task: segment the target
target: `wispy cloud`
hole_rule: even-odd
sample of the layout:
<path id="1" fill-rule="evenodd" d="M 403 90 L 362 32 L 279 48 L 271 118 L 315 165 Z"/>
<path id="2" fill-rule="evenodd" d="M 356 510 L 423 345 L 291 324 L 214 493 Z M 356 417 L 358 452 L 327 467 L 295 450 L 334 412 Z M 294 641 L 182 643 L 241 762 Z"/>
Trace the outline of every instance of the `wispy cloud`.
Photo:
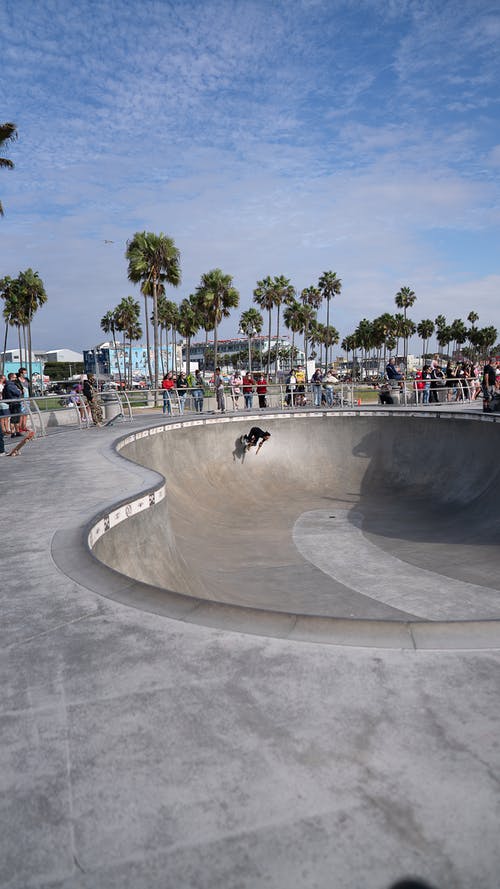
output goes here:
<path id="1" fill-rule="evenodd" d="M 0 274 L 11 274 L 28 265 L 38 268 L 47 285 L 50 300 L 36 321 L 41 346 L 63 341 L 76 348 L 96 340 L 101 314 L 130 291 L 124 259 L 125 241 L 138 229 L 164 230 L 174 237 L 183 254 L 183 295 L 195 288 L 203 271 L 218 265 L 233 274 L 246 308 L 258 277 L 284 273 L 300 288 L 314 282 L 325 268 L 335 268 L 344 281 L 344 294 L 336 303 L 345 334 L 362 314 L 369 317 L 390 306 L 392 295 L 404 282 L 413 285 L 423 306 L 462 292 L 456 269 L 466 278 L 462 253 L 455 265 L 451 245 L 457 233 L 498 233 L 500 200 L 497 178 L 500 139 L 497 104 L 499 19 L 482 0 L 447 3 L 316 2 L 312 0 L 179 0 L 64 3 L 50 0 L 35 6 L 28 0 L 8 0 L 1 6 L 3 118 L 17 121 L 21 137 L 11 151 L 17 170 L 0 176 L 0 190 L 7 216 L 0 223 Z M 498 300 L 491 297 L 497 257 L 483 254 L 484 274 L 472 273 L 490 321 L 498 320 Z M 68 306 L 75 323 L 64 324 Z M 470 280 L 462 287 L 466 301 Z M 116 241 L 108 250 L 103 239 Z"/>

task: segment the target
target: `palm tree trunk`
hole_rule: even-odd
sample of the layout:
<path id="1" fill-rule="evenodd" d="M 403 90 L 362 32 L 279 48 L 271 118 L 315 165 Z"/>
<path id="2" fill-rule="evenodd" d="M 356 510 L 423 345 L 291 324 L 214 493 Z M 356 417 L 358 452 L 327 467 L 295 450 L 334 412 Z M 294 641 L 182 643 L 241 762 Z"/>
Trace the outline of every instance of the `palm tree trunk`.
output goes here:
<path id="1" fill-rule="evenodd" d="M 157 278 L 155 273 L 153 273 L 153 330 L 154 352 L 154 389 L 157 390 L 159 383 L 158 375 L 159 370 L 158 353 L 158 310 L 157 287 Z"/>
<path id="2" fill-rule="evenodd" d="M 278 375 L 278 356 L 279 334 L 280 310 L 280 306 L 278 303 L 277 308 L 277 325 L 276 346 L 276 350 L 275 355 L 276 353 L 275 368 L 275 384 L 277 383 Z"/>
<path id="3" fill-rule="evenodd" d="M 213 306 L 214 318 L 214 376 L 215 374 L 215 370 L 218 364 L 218 325 L 219 309 L 220 307 L 219 302 L 219 298 L 217 295 L 214 300 Z"/>
<path id="4" fill-rule="evenodd" d="M 27 327 L 29 356 L 28 365 L 28 373 L 29 385 L 30 391 L 32 388 L 32 351 L 31 328 L 31 324 L 29 320 Z"/>
<path id="5" fill-rule="evenodd" d="M 4 344 L 3 349 L 2 359 L 1 372 L 4 373 L 5 363 L 5 357 L 7 346 L 8 333 L 8 329 L 9 325 L 7 320 L 5 326 Z"/>
<path id="6" fill-rule="evenodd" d="M 153 380 L 151 360 L 150 351 L 150 347 L 149 326 L 147 308 L 147 297 L 148 296 L 144 295 L 145 305 L 145 319 L 146 337 L 147 359 L 149 374 L 149 382 L 151 387 L 153 384 Z"/>
<path id="7" fill-rule="evenodd" d="M 269 379 L 270 375 L 271 357 L 271 311 L 269 308 L 268 313 L 269 317 L 268 322 L 268 346 L 267 367 L 267 378 Z"/>
<path id="8" fill-rule="evenodd" d="M 327 314 L 326 323 L 327 329 L 325 347 L 325 370 L 328 368 L 329 364 L 328 360 L 329 356 L 329 317 L 330 297 L 331 296 L 327 295 Z"/>

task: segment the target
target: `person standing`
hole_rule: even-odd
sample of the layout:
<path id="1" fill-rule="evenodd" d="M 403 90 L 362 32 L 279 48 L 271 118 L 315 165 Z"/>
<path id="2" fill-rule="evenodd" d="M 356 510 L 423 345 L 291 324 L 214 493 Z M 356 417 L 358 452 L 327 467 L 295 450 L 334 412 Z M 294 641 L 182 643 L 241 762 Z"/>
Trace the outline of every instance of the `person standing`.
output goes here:
<path id="1" fill-rule="evenodd" d="M 497 362 L 495 357 L 491 355 L 488 360 L 483 369 L 482 387 L 483 391 L 483 408 L 486 412 L 490 410 L 490 402 L 493 397 L 495 391 L 495 387 L 497 367 Z"/>
<path id="2" fill-rule="evenodd" d="M 177 391 L 179 406 L 179 414 L 184 415 L 185 401 L 187 395 L 188 387 L 188 383 L 186 375 L 184 371 L 182 371 L 177 375 L 176 386 Z"/>
<path id="3" fill-rule="evenodd" d="M 243 378 L 242 385 L 243 392 L 245 403 L 245 408 L 251 409 L 253 405 L 253 396 L 255 381 L 252 376 L 250 371 L 246 371 L 246 372 Z"/>
<path id="4" fill-rule="evenodd" d="M 295 406 L 295 393 L 297 384 L 297 380 L 295 371 L 292 367 L 288 376 L 286 383 L 286 398 L 285 400 L 287 405 L 292 407 Z"/>
<path id="5" fill-rule="evenodd" d="M 193 393 L 195 412 L 203 412 L 204 388 L 204 382 L 203 378 L 199 369 L 195 370 L 194 387 Z"/>
<path id="6" fill-rule="evenodd" d="M 220 367 L 215 368 L 214 385 L 217 403 L 217 409 L 224 413 L 226 408 L 225 400 L 224 387 L 224 383 Z"/>
<path id="7" fill-rule="evenodd" d="M 9 405 L 10 419 L 11 437 L 21 437 L 22 433 L 20 430 L 21 402 L 21 390 L 14 372 L 9 373 L 3 389 L 3 397 Z"/>
<path id="8" fill-rule="evenodd" d="M 236 369 L 232 375 L 230 379 L 231 393 L 234 409 L 237 410 L 239 409 L 239 398 L 241 394 L 241 390 L 243 379 L 240 370 Z"/>
<path id="9" fill-rule="evenodd" d="M 311 378 L 311 382 L 313 397 L 314 407 L 321 407 L 322 393 L 322 383 L 323 377 L 320 368 L 316 368 Z"/>
<path id="10" fill-rule="evenodd" d="M 263 409 L 267 407 L 267 381 L 262 371 L 257 375 L 256 390 L 258 396 L 259 404 L 259 408 Z"/>
<path id="11" fill-rule="evenodd" d="M 83 394 L 87 400 L 90 410 L 93 422 L 95 426 L 99 427 L 103 425 L 103 411 L 101 405 L 94 375 L 90 374 L 83 382 Z"/>
<path id="12" fill-rule="evenodd" d="M 334 400 L 334 385 L 338 383 L 338 379 L 334 374 L 331 366 L 326 372 L 323 377 L 323 383 L 327 407 L 332 407 Z"/>
<path id="13" fill-rule="evenodd" d="M 172 371 L 168 371 L 164 376 L 161 385 L 163 396 L 163 414 L 172 415 L 171 393 L 175 386 Z"/>

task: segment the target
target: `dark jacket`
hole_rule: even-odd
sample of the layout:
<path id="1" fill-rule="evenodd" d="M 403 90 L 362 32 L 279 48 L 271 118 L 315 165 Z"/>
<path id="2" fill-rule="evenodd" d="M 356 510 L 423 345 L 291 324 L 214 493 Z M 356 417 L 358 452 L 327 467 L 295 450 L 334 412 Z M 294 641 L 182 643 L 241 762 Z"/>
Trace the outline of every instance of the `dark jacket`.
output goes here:
<path id="1" fill-rule="evenodd" d="M 11 401 L 9 407 L 12 414 L 13 409 L 18 410 L 20 405 L 19 400 L 23 393 L 16 381 L 7 379 L 5 383 L 2 396 L 4 400 L 9 401 L 13 399 L 17 400 L 15 403 Z"/>

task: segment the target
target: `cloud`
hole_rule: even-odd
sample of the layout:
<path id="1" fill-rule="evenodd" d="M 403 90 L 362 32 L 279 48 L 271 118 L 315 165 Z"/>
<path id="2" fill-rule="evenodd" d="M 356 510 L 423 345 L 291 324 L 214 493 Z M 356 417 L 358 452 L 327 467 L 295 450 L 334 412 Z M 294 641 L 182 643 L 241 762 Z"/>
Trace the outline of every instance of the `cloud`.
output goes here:
<path id="1" fill-rule="evenodd" d="M 417 291 L 419 309 L 463 291 L 475 280 L 481 311 L 494 322 L 499 313 L 490 283 L 496 259 L 483 253 L 484 271 L 478 274 L 479 259 L 453 252 L 461 235 L 484 233 L 485 242 L 499 232 L 498 133 L 495 92 L 497 19 L 482 0 L 460 4 L 345 2 L 196 0 L 66 4 L 53 0 L 35 6 L 28 0 L 9 0 L 0 7 L 0 26 L 3 36 L 4 118 L 17 121 L 21 138 L 11 149 L 17 170 L 0 176 L 1 197 L 7 216 L 0 221 L 2 276 L 28 266 L 39 269 L 50 297 L 34 324 L 38 345 L 51 346 L 54 339 L 76 349 L 99 339 L 99 318 L 125 295 L 136 292 L 126 279 L 125 242 L 137 230 L 166 231 L 182 250 L 183 296 L 195 289 L 202 273 L 218 265 L 233 276 L 246 309 L 258 278 L 268 274 L 286 274 L 299 289 L 315 282 L 324 269 L 334 268 L 344 281 L 343 295 L 334 302 L 345 334 L 360 320 L 392 309 L 393 294 L 406 282 Z M 223 331 L 229 335 L 237 322 L 232 318 Z"/>

